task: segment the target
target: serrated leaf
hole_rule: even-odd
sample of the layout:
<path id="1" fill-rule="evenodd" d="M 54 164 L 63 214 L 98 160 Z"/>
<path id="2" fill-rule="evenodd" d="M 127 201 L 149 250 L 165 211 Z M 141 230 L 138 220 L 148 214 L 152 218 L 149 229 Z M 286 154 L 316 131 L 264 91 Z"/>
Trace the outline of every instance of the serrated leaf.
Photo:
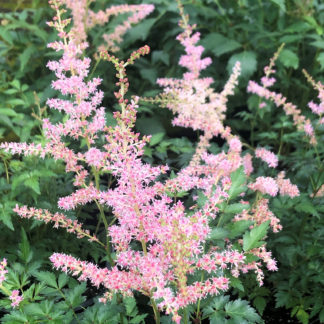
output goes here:
<path id="1" fill-rule="evenodd" d="M 315 215 L 313 216 L 319 217 L 319 215 L 315 207 L 309 202 L 303 202 L 299 204 L 295 207 L 295 208 L 296 211 L 300 212 L 300 211 L 304 212 L 308 214 Z"/>
<path id="2" fill-rule="evenodd" d="M 145 323 L 144 319 L 146 318 L 148 314 L 140 314 L 142 315 L 138 315 L 133 318 L 129 321 L 129 323 L 134 324 Z"/>
<path id="3" fill-rule="evenodd" d="M 253 300 L 253 304 L 254 306 L 261 315 L 262 315 L 264 310 L 266 306 L 266 302 L 265 298 L 261 297 L 262 296 L 258 296 Z"/>
<path id="4" fill-rule="evenodd" d="M 241 220 L 229 224 L 226 228 L 230 231 L 229 238 L 233 238 L 232 239 L 240 235 L 246 231 L 253 223 L 252 221 L 245 220 Z"/>
<path id="5" fill-rule="evenodd" d="M 11 219 L 12 211 L 10 207 L 9 209 L 7 205 L 0 204 L 0 219 L 7 227 L 13 231 L 14 231 L 14 227 Z"/>
<path id="6" fill-rule="evenodd" d="M 83 302 L 85 301 L 85 297 L 81 295 L 86 291 L 86 284 L 85 282 L 81 282 L 83 283 L 77 285 L 72 289 L 68 290 L 67 294 L 66 292 L 66 297 L 67 299 L 73 307 L 77 307 L 78 306 Z"/>
<path id="7" fill-rule="evenodd" d="M 226 53 L 228 53 L 233 51 L 241 47 L 240 43 L 234 40 L 228 38 L 218 33 L 209 33 L 201 42 L 202 46 L 207 49 L 211 50 L 216 56 L 220 56 Z"/>
<path id="8" fill-rule="evenodd" d="M 13 311 L 9 314 L 7 314 L 2 317 L 2 323 L 9 323 L 13 324 L 13 323 L 17 324 L 22 323 L 28 323 L 28 318 L 24 313 L 17 311 Z"/>
<path id="9" fill-rule="evenodd" d="M 27 63 L 29 62 L 32 55 L 33 54 L 37 51 L 37 48 L 35 46 L 31 45 L 28 45 L 24 50 L 19 56 L 20 64 L 20 71 L 23 71 Z"/>
<path id="10" fill-rule="evenodd" d="M 69 278 L 65 273 L 61 273 L 59 276 L 58 281 L 58 287 L 61 289 L 62 288 L 68 283 L 69 279 Z"/>
<path id="11" fill-rule="evenodd" d="M 32 252 L 30 248 L 30 245 L 28 240 L 27 235 L 23 227 L 21 227 L 21 243 L 19 243 L 19 249 L 20 247 L 19 253 L 18 251 L 20 257 L 23 261 L 27 263 L 31 261 L 33 253 Z"/>
<path id="12" fill-rule="evenodd" d="M 124 302 L 126 309 L 126 314 L 129 316 L 136 316 L 137 314 L 136 300 L 134 298 L 128 297 L 130 298 L 124 298 Z"/>
<path id="13" fill-rule="evenodd" d="M 27 178 L 24 182 L 24 185 L 30 188 L 36 193 L 39 195 L 41 194 L 40 189 L 39 182 L 39 178 L 37 177 L 29 177 L 31 178 Z"/>
<path id="14" fill-rule="evenodd" d="M 263 223 L 258 226 L 253 228 L 250 232 L 246 232 L 244 235 L 243 240 L 243 247 L 244 251 L 248 251 L 255 247 L 259 246 L 260 240 L 264 238 L 266 236 L 270 221 L 268 221 Z"/>
<path id="15" fill-rule="evenodd" d="M 152 56 L 152 63 L 154 64 L 159 61 L 161 61 L 167 65 L 169 65 L 169 54 L 163 51 L 153 51 Z"/>
<path id="16" fill-rule="evenodd" d="M 229 213 L 237 214 L 242 212 L 242 211 L 247 209 L 251 206 L 248 204 L 235 203 L 226 206 L 224 212 Z"/>
<path id="17" fill-rule="evenodd" d="M 301 323 L 304 324 L 308 324 L 309 322 L 309 315 L 304 309 L 300 308 L 299 309 L 296 314 L 296 316 Z"/>
<path id="18" fill-rule="evenodd" d="M 291 67 L 295 69 L 297 69 L 299 65 L 299 59 L 297 55 L 295 53 L 288 49 L 284 49 L 280 52 L 279 59 L 283 64 L 286 67 Z"/>
<path id="19" fill-rule="evenodd" d="M 240 279 L 234 277 L 230 279 L 230 285 L 235 288 L 236 288 L 241 291 L 244 292 L 244 287 Z"/>
<path id="20" fill-rule="evenodd" d="M 247 301 L 238 299 L 232 302 L 227 303 L 225 306 L 225 310 L 227 315 L 236 320 L 240 320 L 241 322 L 239 323 L 243 323 L 243 319 L 254 322 L 259 322 L 261 319 L 254 309 L 250 306 L 249 305 Z"/>
<path id="21" fill-rule="evenodd" d="M 35 272 L 34 275 L 39 281 L 45 283 L 49 286 L 54 288 L 58 288 L 57 282 L 56 279 L 55 274 L 50 272 L 44 271 L 37 271 L 39 272 Z"/>
<path id="22" fill-rule="evenodd" d="M 256 53 L 251 51 L 245 51 L 240 53 L 232 55 L 228 62 L 227 66 L 227 70 L 230 75 L 236 62 L 239 61 L 241 64 L 241 76 L 246 79 L 247 79 L 255 72 L 257 68 L 257 64 Z"/>
<path id="23" fill-rule="evenodd" d="M 213 228 L 209 235 L 208 235 L 207 241 L 223 239 L 227 237 L 229 233 L 226 229 L 222 228 Z"/>
<path id="24" fill-rule="evenodd" d="M 237 171 L 232 172 L 230 176 L 232 184 L 228 192 L 229 196 L 229 199 L 232 199 L 236 197 L 241 193 L 245 191 L 246 187 L 242 185 L 244 184 L 246 180 L 246 176 L 244 172 L 244 168 L 242 165 L 241 167 L 236 170 Z"/>
<path id="25" fill-rule="evenodd" d="M 17 115 L 17 114 L 13 109 L 7 108 L 0 108 L 0 115 L 4 115 L 12 117 L 16 117 Z M 12 90 L 14 90 L 13 88 Z"/>
<path id="26" fill-rule="evenodd" d="M 129 38 L 131 42 L 133 42 L 139 39 L 144 40 L 146 39 L 149 32 L 151 28 L 154 24 L 156 20 L 156 18 L 148 18 L 150 19 L 146 19 L 139 24 L 131 28 L 128 32 L 128 38 Z"/>
<path id="27" fill-rule="evenodd" d="M 153 135 L 152 136 L 149 143 L 151 147 L 152 146 L 153 146 L 161 142 L 165 134 L 166 133 L 161 132 L 159 133 L 157 133 Z"/>
<path id="28" fill-rule="evenodd" d="M 17 98 L 13 99 L 10 99 L 6 101 L 7 104 L 14 107 L 20 105 L 25 105 L 25 101 L 21 99 Z"/>

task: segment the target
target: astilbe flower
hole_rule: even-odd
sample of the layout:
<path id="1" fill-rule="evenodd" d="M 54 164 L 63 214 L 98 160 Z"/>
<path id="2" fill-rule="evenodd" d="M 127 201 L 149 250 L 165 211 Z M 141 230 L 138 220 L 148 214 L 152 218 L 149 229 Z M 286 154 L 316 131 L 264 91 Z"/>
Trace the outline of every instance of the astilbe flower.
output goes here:
<path id="1" fill-rule="evenodd" d="M 278 159 L 276 155 L 272 152 L 264 148 L 257 148 L 255 151 L 255 156 L 261 159 L 267 163 L 269 167 L 276 168 L 278 164 Z"/>
<path id="2" fill-rule="evenodd" d="M 4 257 L 0 263 L 0 290 L 1 290 L 8 296 L 11 301 L 11 306 L 14 308 L 18 307 L 21 302 L 22 302 L 23 298 L 22 294 L 21 296 L 19 290 L 12 290 L 12 291 L 3 285 L 6 279 L 6 275 L 8 272 L 7 268 L 6 270 L 7 265 L 7 261 Z"/>
<path id="3" fill-rule="evenodd" d="M 229 275 L 254 270 L 261 284 L 263 274 L 260 262 L 246 263 L 244 253 L 233 249 L 231 245 L 222 250 L 216 247 L 204 252 L 204 245 L 211 232 L 209 221 L 218 217 L 218 205 L 228 198 L 231 185 L 231 173 L 246 165 L 245 172 L 249 175 L 253 170 L 250 157 L 241 158 L 242 145 L 238 137 L 231 134 L 231 130 L 223 125 L 228 95 L 233 94 L 240 68 L 239 62 L 235 65 L 232 75 L 221 93 L 215 93 L 211 86 L 212 78 L 199 78 L 200 71 L 211 63 L 211 59 L 201 59 L 203 48 L 196 45 L 200 34 L 194 33 L 184 14 L 181 25 L 185 30 L 178 37 L 187 54 L 180 58 L 180 64 L 188 69 L 181 80 L 163 79 L 157 82 L 165 87 L 163 95 L 157 100 L 177 114 L 174 124 L 203 131 L 191 162 L 173 178 L 164 183 L 157 180 L 160 175 L 169 171 L 167 166 L 152 166 L 142 161 L 143 149 L 149 138 L 140 136 L 133 131 L 139 98 L 135 97 L 130 102 L 125 98 L 129 85 L 125 69 L 139 57 L 149 52 L 149 47 L 145 46 L 134 52 L 127 61 L 121 61 L 107 52 L 102 52 L 100 57 L 113 63 L 117 72 L 119 90 L 114 93 L 121 109 L 113 114 L 117 125 L 105 127 L 105 110 L 100 105 L 103 94 L 98 88 L 101 82 L 99 78 L 87 80 L 91 60 L 81 55 L 88 44 L 75 39 L 75 34 L 63 31 L 69 21 L 61 18 L 63 10 L 58 2 L 52 1 L 52 6 L 57 12 L 56 18 L 49 24 L 58 30 L 60 39 L 48 46 L 63 53 L 62 59 L 48 63 L 48 67 L 54 72 L 57 78 L 51 85 L 70 99 L 49 99 L 47 103 L 50 108 L 56 109 L 68 115 L 63 122 L 52 124 L 47 118 L 42 122 L 47 142 L 45 146 L 22 143 L 1 143 L 0 147 L 13 153 L 43 156 L 47 155 L 66 162 L 66 171 L 75 173 L 74 184 L 77 189 L 69 196 L 60 198 L 58 204 L 61 209 L 70 210 L 87 203 L 96 202 L 109 235 L 106 248 L 108 254 L 113 247 L 117 257 L 113 261 L 109 253 L 110 267 L 102 269 L 91 263 L 79 260 L 71 256 L 55 253 L 50 257 L 54 267 L 78 276 L 79 280 L 89 280 L 95 286 L 102 285 L 108 290 L 100 300 L 105 301 L 117 292 L 130 296 L 136 289 L 150 298 L 157 319 L 156 307 L 173 315 L 173 320 L 180 324 L 179 310 L 209 295 L 216 295 L 229 288 Z M 46 221 L 54 221 L 56 227 L 61 226 L 78 235 L 95 240 L 78 222 L 72 222 L 60 213 L 52 215 L 49 211 L 16 206 L 15 211 L 23 217 L 32 217 Z M 173 192 L 199 190 L 206 198 L 206 202 L 200 207 L 194 204 L 189 212 L 181 201 L 173 202 L 170 196 Z M 278 223 L 261 199 L 249 217 L 257 224 L 271 219 L 274 231 L 279 228 Z M 219 134 L 228 142 L 229 150 L 215 155 L 207 152 L 210 139 Z M 277 193 L 279 184 L 274 180 L 258 179 L 249 188 L 274 195 L 275 190 L 269 191 L 265 181 L 271 182 Z M 99 173 L 109 172 L 115 179 L 114 187 L 101 191 Z M 87 149 L 73 150 L 64 142 L 65 137 L 71 137 L 76 141 L 84 140 Z M 254 252 L 268 264 L 269 270 L 275 270 L 275 263 L 271 263 L 269 253 L 259 249 Z M 204 280 L 188 283 L 188 278 L 198 270 L 206 271 L 209 275 Z M 117 222 L 109 227 L 105 219 L 103 206 L 110 207 Z M 134 250 L 131 243 L 136 241 L 141 245 L 141 251 Z M 99 145 L 101 137 L 105 139 L 105 144 Z M 89 178 L 92 173 L 95 183 Z"/>
<path id="4" fill-rule="evenodd" d="M 112 33 L 103 35 L 106 44 L 102 45 L 99 49 L 114 52 L 120 50 L 118 45 L 122 40 L 122 36 L 135 24 L 142 20 L 154 10 L 154 6 L 150 4 L 130 5 L 127 4 L 123 5 L 118 5 L 112 6 L 103 11 L 102 10 L 95 12 L 89 8 L 90 3 L 96 0 L 60 0 L 61 4 L 65 4 L 71 11 L 73 24 L 71 31 L 73 33 L 74 39 L 77 43 L 84 43 L 87 39 L 87 32 L 97 25 L 104 25 L 114 16 L 121 14 L 130 14 L 124 22 L 118 25 Z"/>
<path id="5" fill-rule="evenodd" d="M 282 106 L 284 111 L 285 111 L 286 115 L 292 115 L 294 125 L 297 126 L 298 131 L 303 131 L 309 138 L 309 142 L 313 145 L 317 145 L 317 142 L 314 131 L 311 121 L 301 114 L 301 110 L 297 108 L 297 106 L 292 103 L 288 102 L 286 98 L 280 93 L 267 89 L 275 83 L 276 79 L 269 76 L 276 71 L 274 69 L 275 62 L 279 55 L 283 47 L 283 44 L 274 55 L 272 59 L 270 60 L 270 64 L 264 68 L 265 76 L 261 80 L 262 86 L 254 81 L 250 80 L 248 84 L 247 91 L 257 95 L 261 98 L 272 101 L 278 107 Z M 311 107 L 315 108 L 314 104 L 310 103 Z"/>
<path id="6" fill-rule="evenodd" d="M 49 24 L 58 30 L 61 40 L 50 44 L 49 47 L 64 53 L 60 61 L 49 61 L 48 66 L 58 78 L 53 82 L 52 87 L 71 99 L 49 99 L 47 103 L 50 108 L 56 109 L 68 115 L 64 121 L 53 124 L 47 119 L 43 120 L 43 127 L 47 142 L 45 146 L 35 145 L 3 143 L 1 147 L 13 153 L 20 153 L 44 156 L 49 155 L 66 163 L 66 171 L 75 173 L 74 185 L 79 188 L 69 196 L 60 198 L 58 207 L 68 210 L 93 201 L 103 210 L 103 204 L 111 207 L 118 223 L 107 228 L 113 247 L 117 253 L 116 260 L 111 260 L 111 268 L 101 269 L 89 263 L 77 260 L 70 256 L 55 254 L 51 257 L 54 266 L 79 276 L 80 280 L 88 279 L 96 286 L 103 284 L 109 291 L 106 296 L 117 291 L 130 296 L 133 290 L 138 290 L 150 297 L 152 302 L 162 299 L 158 306 L 174 316 L 175 320 L 179 321 L 178 310 L 208 295 L 214 295 L 228 288 L 229 279 L 223 273 L 229 263 L 233 269 L 245 260 L 243 254 L 237 251 L 227 252 L 222 262 L 215 261 L 213 268 L 213 277 L 188 285 L 188 275 L 192 274 L 198 269 L 208 269 L 207 260 L 201 258 L 202 247 L 210 232 L 207 215 L 199 210 L 188 215 L 182 201 L 172 205 L 172 200 L 165 192 L 165 185 L 155 180 L 169 169 L 165 166 L 153 167 L 142 162 L 143 147 L 149 139 L 145 137 L 141 139 L 133 130 L 136 119 L 137 98 L 130 102 L 125 98 L 128 86 L 125 68 L 137 58 L 148 53 L 150 49 L 146 46 L 133 53 L 128 61 L 124 62 L 107 53 L 100 55 L 114 64 L 117 71 L 119 91 L 114 94 L 121 108 L 114 116 L 117 125 L 113 127 L 105 127 L 104 108 L 99 106 L 104 93 L 96 89 L 102 81 L 97 78 L 87 81 L 90 64 L 90 59 L 81 56 L 87 44 L 77 42 L 73 37 L 73 33 L 66 33 L 63 28 L 69 23 L 60 16 L 65 12 L 56 1 L 50 3 L 57 12 L 56 18 Z M 69 220 L 61 213 L 52 214 L 45 210 L 17 206 L 15 210 L 20 216 L 54 222 L 55 227 L 64 227 L 81 237 L 85 236 L 95 240 L 78 222 Z M 219 161 L 205 155 L 206 166 L 202 166 L 208 177 L 197 185 L 190 183 L 192 187 L 200 187 L 208 191 L 212 197 L 210 205 L 206 207 L 210 213 L 214 213 L 216 201 L 227 195 L 223 191 L 212 193 L 212 174 L 218 163 L 226 163 L 226 155 L 219 156 Z M 238 139 L 233 139 L 232 144 L 231 161 L 225 172 L 221 173 L 223 185 L 228 185 L 227 177 L 239 164 L 238 158 L 241 147 Z M 114 188 L 104 191 L 99 189 L 98 173 L 108 171 L 116 178 Z M 71 149 L 64 141 L 65 137 L 72 137 L 75 141 L 84 140 L 87 148 L 77 152 Z M 140 242 L 143 251 L 134 251 L 130 244 L 133 240 Z M 104 136 L 106 143 L 100 148 L 97 143 Z M 94 173 L 95 185 L 89 180 L 89 172 Z M 230 93 L 233 86 L 228 86 L 225 92 Z M 205 151 L 204 146 L 198 152 L 199 156 Z M 178 289 L 170 289 L 175 284 Z"/>
<path id="7" fill-rule="evenodd" d="M 269 221 L 273 232 L 275 233 L 281 230 L 282 226 L 280 225 L 280 221 L 273 213 L 269 208 L 269 200 L 264 198 L 260 198 L 254 205 L 251 210 L 244 210 L 240 213 L 235 215 L 234 220 L 235 221 L 247 220 L 254 221 L 256 225 L 259 225 L 267 221 Z"/>
<path id="8" fill-rule="evenodd" d="M 157 80 L 157 83 L 164 88 L 164 92 L 157 100 L 165 107 L 169 108 L 176 116 L 173 121 L 173 125 L 193 128 L 195 130 L 202 130 L 209 139 L 213 136 L 221 135 L 226 137 L 228 133 L 228 129 L 224 128 L 223 123 L 225 116 L 227 97 L 234 93 L 234 89 L 238 82 L 237 80 L 240 73 L 240 62 L 236 63 L 233 69 L 233 72 L 221 93 L 217 93 L 210 87 L 214 80 L 211 78 L 200 78 L 200 72 L 212 63 L 210 57 L 200 58 L 204 49 L 201 45 L 196 45 L 200 38 L 200 32 L 192 33 L 195 27 L 188 24 L 187 18 L 183 15 L 184 18 L 180 21 L 180 25 L 184 30 L 177 38 L 184 47 L 186 54 L 180 57 L 179 65 L 188 69 L 188 72 L 184 73 L 183 79 L 170 79 L 162 78 Z"/>
<path id="9" fill-rule="evenodd" d="M 255 182 L 250 184 L 249 183 L 249 188 L 255 191 L 258 191 L 262 193 L 263 194 L 268 194 L 273 197 L 277 195 L 278 191 L 278 186 L 276 182 L 273 178 L 269 177 L 265 177 L 261 176 L 262 177 L 257 177 Z"/>

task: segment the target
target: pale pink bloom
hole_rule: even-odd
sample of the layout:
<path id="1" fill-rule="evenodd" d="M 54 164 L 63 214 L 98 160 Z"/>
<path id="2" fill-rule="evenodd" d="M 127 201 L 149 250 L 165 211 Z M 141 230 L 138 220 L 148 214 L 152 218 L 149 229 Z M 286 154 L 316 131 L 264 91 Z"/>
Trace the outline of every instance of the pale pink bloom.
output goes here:
<path id="1" fill-rule="evenodd" d="M 278 174 L 276 181 L 279 188 L 279 191 L 280 195 L 287 195 L 292 198 L 299 196 L 299 191 L 297 186 L 292 184 L 289 179 L 284 179 L 285 175 L 285 172 L 283 171 Z"/>
<path id="2" fill-rule="evenodd" d="M 278 191 L 278 186 L 276 182 L 273 178 L 269 177 L 265 177 L 261 176 L 262 177 L 258 177 L 254 183 L 249 184 L 249 188 L 255 191 L 259 191 L 263 194 L 268 194 L 273 197 L 277 195 Z"/>
<path id="3" fill-rule="evenodd" d="M 8 272 L 8 270 L 6 270 L 7 262 L 7 261 L 4 257 L 0 263 L 0 284 L 1 286 L 2 282 L 7 278 L 5 277 Z"/>
<path id="4" fill-rule="evenodd" d="M 239 214 L 235 215 L 234 220 L 235 221 L 246 220 L 250 220 L 254 221 L 256 225 L 259 225 L 267 221 L 270 221 L 270 226 L 275 233 L 281 230 L 283 228 L 280 224 L 280 220 L 273 214 L 269 208 L 269 200 L 264 198 L 258 200 L 250 211 L 249 210 L 245 210 L 243 211 Z"/>
<path id="5" fill-rule="evenodd" d="M 276 79 L 272 77 L 270 78 L 269 78 L 265 76 L 261 78 L 261 82 L 265 88 L 272 86 L 276 81 Z"/>
<path id="6" fill-rule="evenodd" d="M 316 104 L 312 101 L 308 103 L 308 105 L 314 114 L 316 114 L 320 116 L 321 115 L 324 113 L 324 102 L 321 102 L 321 104 Z"/>
<path id="7" fill-rule="evenodd" d="M 242 162 L 244 167 L 244 171 L 247 176 L 249 176 L 253 171 L 252 156 L 251 154 L 247 153 L 243 158 L 243 162 Z"/>
<path id="8" fill-rule="evenodd" d="M 233 138 L 229 140 L 229 145 L 231 151 L 232 149 L 232 151 L 240 153 L 242 149 L 242 144 L 238 137 L 233 137 Z"/>
<path id="9" fill-rule="evenodd" d="M 255 156 L 261 159 L 267 163 L 269 167 L 271 167 L 276 168 L 278 164 L 278 159 L 276 155 L 272 152 L 264 148 L 257 148 L 255 151 Z"/>
<path id="10" fill-rule="evenodd" d="M 255 82 L 250 80 L 248 84 L 247 91 L 257 95 L 261 98 L 274 102 L 277 107 L 282 106 L 287 116 L 288 115 L 292 115 L 294 125 L 297 126 L 297 129 L 306 133 L 306 135 L 310 137 L 309 142 L 313 145 L 317 144 L 316 138 L 311 125 L 311 121 L 301 114 L 301 111 L 297 107 L 297 106 L 287 101 L 287 99 L 280 93 L 273 92 L 266 88 L 271 85 L 275 82 L 275 78 L 269 78 L 270 74 L 275 72 L 273 67 L 278 56 L 282 48 L 281 46 L 275 54 L 273 58 L 271 58 L 269 66 L 265 67 L 265 76 L 261 80 L 262 86 Z M 315 88 L 319 89 L 320 96 L 318 97 L 324 98 L 321 94 L 324 94 L 323 86 L 319 83 L 315 85 L 315 82 L 311 80 Z M 323 109 L 312 102 L 309 105 L 311 109 L 317 112 Z"/>
<path id="11" fill-rule="evenodd" d="M 95 236 L 91 236 L 89 230 L 83 230 L 82 225 L 76 220 L 72 220 L 68 218 L 63 214 L 59 213 L 52 214 L 48 210 L 44 209 L 29 208 L 26 206 L 19 207 L 17 204 L 14 210 L 20 217 L 29 219 L 30 218 L 34 218 L 38 220 L 43 221 L 46 223 L 50 222 L 54 222 L 53 228 L 65 228 L 68 232 L 76 234 L 78 238 L 87 237 L 91 241 L 99 241 Z"/>
<path id="12" fill-rule="evenodd" d="M 9 299 L 12 301 L 11 306 L 15 308 L 15 307 L 19 306 L 20 302 L 23 300 L 23 296 L 21 296 L 19 290 L 13 290 L 11 294 L 11 296 L 9 296 Z"/>

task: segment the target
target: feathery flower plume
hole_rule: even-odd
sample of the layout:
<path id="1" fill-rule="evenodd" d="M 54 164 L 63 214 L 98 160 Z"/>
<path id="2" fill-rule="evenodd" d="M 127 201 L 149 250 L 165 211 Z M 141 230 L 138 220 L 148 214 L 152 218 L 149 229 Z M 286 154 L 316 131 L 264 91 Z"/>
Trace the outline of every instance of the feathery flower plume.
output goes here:
<path id="1" fill-rule="evenodd" d="M 257 148 L 255 151 L 255 156 L 261 159 L 267 163 L 269 167 L 276 168 L 278 164 L 278 159 L 276 155 L 272 152 L 264 148 Z"/>
<path id="2" fill-rule="evenodd" d="M 65 4 L 67 8 L 71 10 L 73 25 L 71 32 L 73 33 L 74 40 L 79 44 L 87 41 L 87 32 L 96 25 L 102 25 L 107 24 L 111 17 L 121 14 L 130 14 L 124 22 L 118 25 L 112 33 L 103 35 L 103 39 L 107 42 L 98 49 L 103 50 L 108 50 L 111 52 L 115 52 L 119 50 L 118 44 L 122 42 L 122 37 L 133 25 L 138 23 L 151 13 L 154 9 L 154 5 L 149 4 L 131 5 L 126 4 L 124 5 L 112 6 L 106 9 L 105 11 L 101 10 L 97 12 L 92 11 L 89 7 L 90 3 L 95 0 L 61 0 L 61 4 Z"/>
<path id="3" fill-rule="evenodd" d="M 266 66 L 264 70 L 266 75 L 261 79 L 262 86 L 255 82 L 250 80 L 248 84 L 247 91 L 257 95 L 261 98 L 272 101 L 278 107 L 282 106 L 284 111 L 285 111 L 286 115 L 292 115 L 294 125 L 297 126 L 297 130 L 304 132 L 309 138 L 309 143 L 316 146 L 317 142 L 312 125 L 310 120 L 303 116 L 297 106 L 287 101 L 287 99 L 280 93 L 273 92 L 266 88 L 274 84 L 275 80 L 274 78 L 270 78 L 270 75 L 276 71 L 273 68 L 278 57 L 282 49 L 284 44 L 277 50 L 277 51 L 271 59 L 269 66 Z"/>
<path id="4" fill-rule="evenodd" d="M 23 296 L 21 296 L 19 290 L 13 290 L 11 291 L 3 285 L 3 284 L 6 279 L 6 275 L 8 272 L 7 268 L 6 270 L 7 265 L 7 261 L 4 257 L 0 263 L 0 290 L 2 290 L 4 294 L 6 294 L 12 302 L 11 301 L 11 306 L 14 308 L 18 307 L 20 303 L 23 299 Z"/>

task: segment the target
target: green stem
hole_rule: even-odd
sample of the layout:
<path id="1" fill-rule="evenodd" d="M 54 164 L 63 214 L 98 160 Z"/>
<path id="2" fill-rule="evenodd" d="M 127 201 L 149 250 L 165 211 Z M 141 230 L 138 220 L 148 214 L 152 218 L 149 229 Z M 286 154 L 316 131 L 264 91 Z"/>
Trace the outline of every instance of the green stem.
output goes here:
<path id="1" fill-rule="evenodd" d="M 150 299 L 154 313 L 154 316 L 156 324 L 160 324 L 160 314 L 157 306 L 153 298 L 151 296 Z"/>
<path id="2" fill-rule="evenodd" d="M 188 324 L 188 312 L 186 307 L 184 310 L 184 314 L 183 318 L 184 320 L 184 324 Z"/>

